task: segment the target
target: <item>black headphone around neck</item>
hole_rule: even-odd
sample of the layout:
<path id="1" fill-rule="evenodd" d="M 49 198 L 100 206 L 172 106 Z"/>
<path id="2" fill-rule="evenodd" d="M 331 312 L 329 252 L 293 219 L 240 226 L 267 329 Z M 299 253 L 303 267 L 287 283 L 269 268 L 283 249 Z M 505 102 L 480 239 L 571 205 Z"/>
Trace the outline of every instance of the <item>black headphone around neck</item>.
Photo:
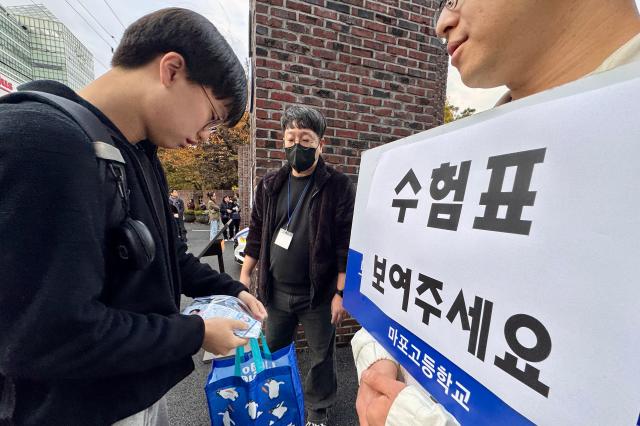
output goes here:
<path id="1" fill-rule="evenodd" d="M 129 203 L 129 191 L 126 182 L 126 176 L 124 172 L 124 165 L 116 163 L 110 162 L 106 165 L 116 182 L 118 193 L 122 201 L 125 213 L 125 217 L 118 227 L 110 231 L 111 241 L 109 245 L 113 248 L 115 257 L 125 266 L 133 270 L 142 270 L 146 268 L 151 264 L 155 257 L 156 246 L 150 231 L 144 223 L 131 217 Z"/>
<path id="2" fill-rule="evenodd" d="M 119 198 L 121 198 L 124 215 L 117 211 L 115 205 L 106 205 L 108 212 L 107 225 L 107 244 L 109 254 L 113 256 L 126 267 L 133 270 L 141 270 L 147 268 L 155 258 L 156 248 L 152 235 L 144 223 L 131 217 L 129 205 L 129 192 L 127 184 L 123 158 L 119 150 L 114 144 L 112 138 L 112 130 L 102 123 L 94 113 L 81 104 L 61 96 L 39 91 L 20 91 L 0 97 L 0 103 L 19 103 L 25 101 L 34 101 L 50 105 L 62 112 L 78 124 L 92 142 L 98 163 L 100 177 L 104 184 L 111 174 L 115 181 Z M 108 185 L 103 185 L 105 189 Z"/>

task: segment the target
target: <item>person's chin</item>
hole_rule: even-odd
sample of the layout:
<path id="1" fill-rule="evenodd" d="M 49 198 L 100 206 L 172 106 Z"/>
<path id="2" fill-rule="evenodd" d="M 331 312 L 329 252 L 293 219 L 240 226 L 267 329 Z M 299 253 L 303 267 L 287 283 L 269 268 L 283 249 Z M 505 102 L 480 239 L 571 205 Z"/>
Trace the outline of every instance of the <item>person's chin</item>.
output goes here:
<path id="1" fill-rule="evenodd" d="M 164 141 L 165 144 L 161 147 L 169 149 L 186 148 L 197 145 L 196 144 L 196 142 L 188 138 L 182 138 L 180 139 L 177 138 L 175 139 Z"/>
<path id="2" fill-rule="evenodd" d="M 157 147 L 167 149 L 175 149 L 182 148 L 188 146 L 187 142 L 183 140 L 181 143 L 179 140 L 160 140 L 154 143 Z"/>
<path id="3" fill-rule="evenodd" d="M 470 88 L 479 88 L 480 83 L 478 77 L 474 72 L 467 69 L 461 66 L 458 70 L 460 74 L 462 82 L 466 86 Z"/>
<path id="4" fill-rule="evenodd" d="M 480 88 L 484 89 L 499 86 L 499 84 L 494 84 L 493 80 L 494 80 L 493 76 L 483 71 L 481 67 L 476 66 L 472 63 L 467 62 L 460 65 L 458 68 L 463 84 L 470 88 Z"/>

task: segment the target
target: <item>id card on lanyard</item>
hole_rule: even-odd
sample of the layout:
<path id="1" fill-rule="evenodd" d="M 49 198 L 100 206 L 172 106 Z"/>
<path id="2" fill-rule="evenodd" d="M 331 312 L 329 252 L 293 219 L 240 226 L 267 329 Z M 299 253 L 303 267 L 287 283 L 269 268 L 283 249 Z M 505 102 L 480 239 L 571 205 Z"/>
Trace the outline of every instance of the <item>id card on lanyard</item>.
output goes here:
<path id="1" fill-rule="evenodd" d="M 299 208 L 302 202 L 311 182 L 313 179 L 313 177 L 310 178 L 298 200 L 296 206 L 292 212 L 290 208 L 291 196 L 291 174 L 289 174 L 287 198 L 287 205 L 288 221 L 285 227 L 280 229 L 276 237 L 275 242 L 276 245 L 287 251 L 290 246 L 291 242 L 293 238 L 293 233 L 288 230 L 288 228 L 292 220 Z"/>
<path id="2" fill-rule="evenodd" d="M 293 238 L 293 233 L 290 232 L 284 228 L 281 228 L 279 231 L 275 241 L 275 244 L 282 248 L 286 250 L 288 250 L 289 247 Z"/>

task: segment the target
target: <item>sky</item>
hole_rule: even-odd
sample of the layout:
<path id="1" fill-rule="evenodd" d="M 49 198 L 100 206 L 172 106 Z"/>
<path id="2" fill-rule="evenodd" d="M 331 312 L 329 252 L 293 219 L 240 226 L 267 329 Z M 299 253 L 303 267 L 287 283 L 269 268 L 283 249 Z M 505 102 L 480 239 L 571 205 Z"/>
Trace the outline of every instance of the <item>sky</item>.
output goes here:
<path id="1" fill-rule="evenodd" d="M 194 10 L 210 19 L 230 44 L 243 63 L 248 56 L 248 42 L 249 0 L 194 0 L 190 1 L 142 0 L 0 0 L 0 4 L 7 6 L 42 4 L 70 29 L 73 34 L 93 53 L 95 62 L 95 76 L 97 77 L 107 71 L 113 49 L 117 46 L 125 27 L 146 14 L 165 7 L 182 7 Z"/>
<path id="2" fill-rule="evenodd" d="M 97 77 L 104 73 L 108 68 L 112 50 L 117 44 L 125 27 L 140 17 L 152 11 L 165 7 L 173 6 L 189 8 L 202 14 L 212 21 L 230 44 L 243 64 L 248 57 L 249 17 L 249 0 L 202 0 L 182 1 L 150 0 L 0 0 L 0 4 L 7 6 L 29 4 L 43 4 L 66 25 L 79 40 L 93 53 L 95 60 L 95 73 Z M 471 89 L 464 86 L 456 69 L 449 66 L 447 93 L 451 103 L 463 109 L 468 107 L 475 108 L 478 112 L 491 108 L 506 89 L 504 87 L 491 89 Z M 640 9 L 640 0 L 636 1 Z"/>

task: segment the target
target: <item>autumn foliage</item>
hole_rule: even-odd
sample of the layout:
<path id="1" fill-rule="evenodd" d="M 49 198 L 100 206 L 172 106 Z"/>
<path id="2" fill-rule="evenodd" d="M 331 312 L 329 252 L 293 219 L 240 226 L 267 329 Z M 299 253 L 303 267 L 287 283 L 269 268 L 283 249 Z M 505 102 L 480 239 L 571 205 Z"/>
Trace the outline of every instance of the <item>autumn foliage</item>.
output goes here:
<path id="1" fill-rule="evenodd" d="M 450 103 L 449 99 L 446 99 L 445 103 L 444 112 L 444 120 L 445 124 L 453 121 L 467 117 L 472 115 L 477 111 L 473 108 L 466 107 L 463 111 L 460 111 L 460 108 Z"/>
<path id="2" fill-rule="evenodd" d="M 208 140 L 193 147 L 182 148 L 170 150 L 160 149 L 158 155 L 163 165 L 171 188 L 201 190 L 206 188 L 231 189 L 238 184 L 238 146 L 250 143 L 250 127 L 249 114 L 245 113 L 240 122 L 233 128 L 219 127 Z"/>

